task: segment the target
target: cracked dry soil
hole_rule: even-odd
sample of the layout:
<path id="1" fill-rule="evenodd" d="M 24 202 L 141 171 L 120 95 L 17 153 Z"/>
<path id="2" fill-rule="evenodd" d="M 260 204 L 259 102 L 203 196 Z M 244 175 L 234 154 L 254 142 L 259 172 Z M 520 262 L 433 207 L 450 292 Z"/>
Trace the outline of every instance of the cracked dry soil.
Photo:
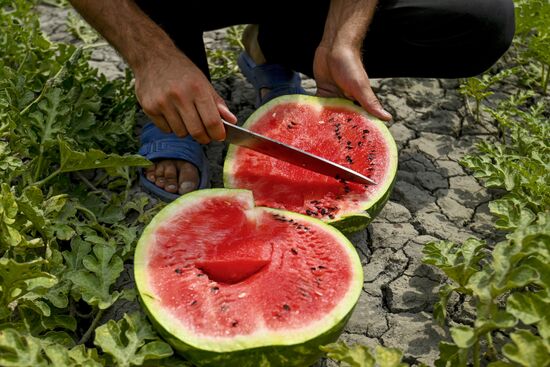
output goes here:
<path id="1" fill-rule="evenodd" d="M 485 189 L 461 167 L 459 161 L 464 155 L 473 152 L 475 143 L 482 139 L 491 139 L 495 132 L 491 125 L 475 124 L 468 114 L 463 98 L 458 92 L 459 80 L 398 78 L 372 80 L 377 96 L 394 117 L 389 127 L 399 147 L 399 165 L 398 176 L 389 202 L 367 230 L 353 234 L 351 238 L 361 256 L 365 278 L 362 295 L 341 339 L 349 344 L 360 343 L 371 346 L 378 344 L 401 349 L 404 353 L 404 360 L 414 365 L 420 362 L 432 365 L 438 354 L 438 342 L 449 337 L 447 329 L 439 326 L 432 317 L 433 305 L 437 298 L 438 289 L 447 281 L 441 272 L 422 263 L 422 247 L 429 241 L 446 240 L 461 242 L 470 237 L 476 237 L 494 243 L 501 236 L 492 229 L 488 203 L 492 198 L 492 193 Z M 241 122 L 253 112 L 254 90 L 240 74 L 213 83 Z M 65 20 L 71 9 L 43 5 L 39 7 L 43 28 L 53 41 L 77 42 L 67 31 Z M 92 64 L 109 78 L 122 77 L 126 65 L 112 48 L 105 46 L 93 50 Z M 206 150 L 210 161 L 213 187 L 222 187 L 222 169 L 226 143 L 211 143 Z M 206 47 L 224 46 L 224 29 L 204 34 Z M 104 317 L 119 319 L 124 312 L 138 308 L 137 304 L 125 302 L 118 305 Z M 451 301 L 451 320 L 459 321 L 465 314 L 457 299 Z M 315 93 L 314 80 L 304 78 L 304 85 L 308 92 Z M 325 360 L 318 362 L 317 367 L 338 366 L 336 362 Z M 132 284 L 131 269 L 127 269 L 126 284 Z"/>

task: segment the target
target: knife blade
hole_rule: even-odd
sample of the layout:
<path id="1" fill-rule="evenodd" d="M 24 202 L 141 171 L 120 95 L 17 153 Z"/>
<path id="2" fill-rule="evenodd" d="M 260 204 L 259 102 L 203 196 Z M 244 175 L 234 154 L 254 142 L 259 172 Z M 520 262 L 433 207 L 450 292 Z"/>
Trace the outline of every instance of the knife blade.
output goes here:
<path id="1" fill-rule="evenodd" d="M 346 167 L 326 159 L 254 132 L 247 129 L 223 120 L 226 131 L 226 141 L 233 144 L 251 149 L 258 152 L 324 175 L 364 184 L 371 184 L 376 185 L 376 182 L 368 177 Z"/>

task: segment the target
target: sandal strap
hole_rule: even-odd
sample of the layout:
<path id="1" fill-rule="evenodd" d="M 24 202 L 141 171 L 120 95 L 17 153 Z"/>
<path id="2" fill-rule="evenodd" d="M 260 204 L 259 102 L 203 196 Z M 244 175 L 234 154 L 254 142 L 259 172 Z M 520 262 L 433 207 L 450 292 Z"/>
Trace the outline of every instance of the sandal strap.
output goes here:
<path id="1" fill-rule="evenodd" d="M 201 145 L 197 142 L 189 135 L 183 138 L 178 137 L 172 133 L 164 133 L 150 121 L 143 127 L 141 137 L 141 146 L 139 149 L 139 154 L 150 160 L 165 159 L 175 159 L 187 161 L 192 164 L 198 169 L 200 177 L 199 189 L 209 186 L 209 174 L 208 170 L 209 164 Z"/>

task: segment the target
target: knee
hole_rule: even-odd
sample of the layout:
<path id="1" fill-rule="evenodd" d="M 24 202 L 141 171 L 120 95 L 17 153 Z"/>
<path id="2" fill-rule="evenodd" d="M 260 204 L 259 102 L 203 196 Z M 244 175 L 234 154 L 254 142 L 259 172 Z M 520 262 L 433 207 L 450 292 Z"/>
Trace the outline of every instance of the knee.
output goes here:
<path id="1" fill-rule="evenodd" d="M 462 0 L 462 10 L 467 18 L 467 25 L 471 28 L 472 36 L 472 45 L 478 62 L 473 67 L 472 74 L 477 75 L 489 69 L 510 47 L 515 33 L 515 21 L 513 0 Z"/>

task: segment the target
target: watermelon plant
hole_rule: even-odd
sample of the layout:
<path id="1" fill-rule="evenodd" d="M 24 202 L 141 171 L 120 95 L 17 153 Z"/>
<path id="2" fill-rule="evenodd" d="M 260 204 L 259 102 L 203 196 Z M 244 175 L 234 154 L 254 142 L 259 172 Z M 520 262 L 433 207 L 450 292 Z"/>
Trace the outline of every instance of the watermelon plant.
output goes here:
<path id="1" fill-rule="evenodd" d="M 71 45 L 51 42 L 42 35 L 32 2 L 24 0 L 1 0 L 0 5 L 0 27 L 5 37 L 0 38 L 0 355 L 0 366 L 82 366 L 129 365 L 170 355 L 173 351 L 153 333 L 142 315 L 130 315 L 117 323 L 98 326 L 103 316 L 120 300 L 135 298 L 135 289 L 116 284 L 132 252 L 142 223 L 149 220 L 148 197 L 129 192 L 136 176 L 131 167 L 142 167 L 151 164 L 140 156 L 124 154 L 136 149 L 133 129 L 136 110 L 130 75 L 126 79 L 109 81 L 88 65 L 89 52 Z"/>
<path id="2" fill-rule="evenodd" d="M 533 73 L 538 74 L 539 85 L 545 95 L 550 81 L 550 3 L 546 0 L 515 0 L 516 18 L 516 36 L 515 40 L 519 47 L 521 61 L 528 73 Z"/>
<path id="3" fill-rule="evenodd" d="M 495 218 L 495 231 L 503 233 L 502 240 L 494 245 L 473 238 L 461 244 L 444 241 L 426 244 L 424 261 L 441 269 L 449 277 L 449 283 L 441 288 L 439 301 L 434 307 L 434 317 L 443 324 L 448 322 L 448 302 L 454 293 L 476 308 L 472 324 L 453 324 L 450 330 L 452 341 L 440 342 L 440 355 L 435 366 L 465 366 L 471 364 L 475 366 L 550 366 L 550 334 L 548 309 L 550 305 L 550 200 L 550 126 L 548 122 L 550 103 L 533 90 L 520 91 L 506 99 L 501 100 L 493 107 L 485 107 L 488 116 L 502 132 L 497 139 L 479 142 L 476 153 L 465 157 L 462 162 L 486 187 L 503 192 L 488 205 Z"/>

